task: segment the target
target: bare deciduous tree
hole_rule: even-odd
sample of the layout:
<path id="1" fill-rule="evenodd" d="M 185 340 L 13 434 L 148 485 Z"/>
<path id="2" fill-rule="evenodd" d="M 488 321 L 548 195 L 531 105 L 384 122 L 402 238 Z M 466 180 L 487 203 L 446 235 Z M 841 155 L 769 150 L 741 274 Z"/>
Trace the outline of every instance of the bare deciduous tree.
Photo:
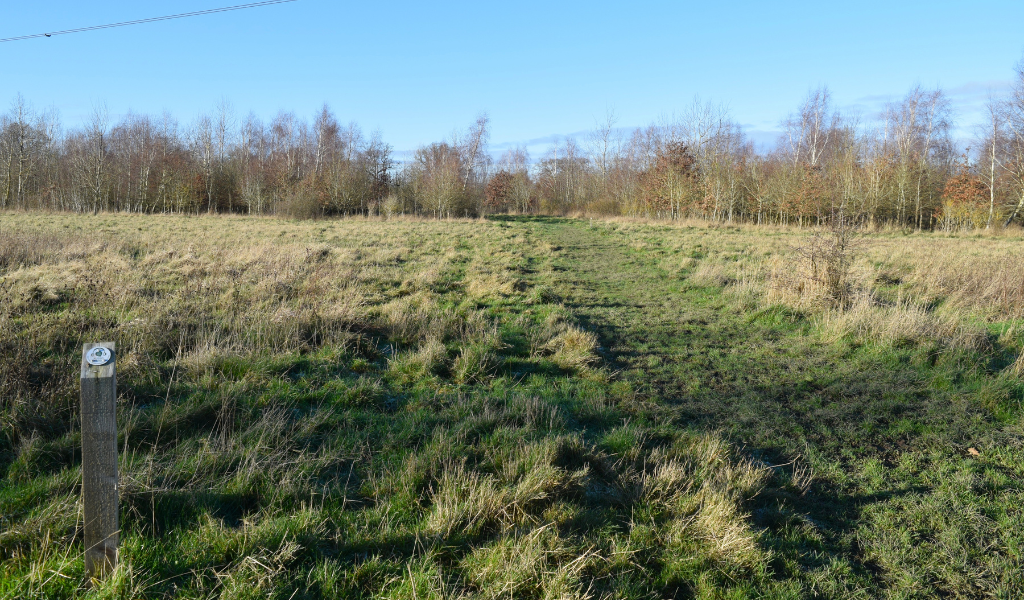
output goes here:
<path id="1" fill-rule="evenodd" d="M 1024 60 L 1017 64 L 1016 75 L 1010 96 L 1004 106 L 1004 117 L 1007 130 L 1005 168 L 1014 188 L 1014 192 L 1017 200 L 1004 225 L 1009 226 L 1019 215 L 1024 214 Z"/>
<path id="2" fill-rule="evenodd" d="M 794 163 L 806 162 L 811 167 L 817 166 L 827 152 L 835 131 L 839 128 L 841 120 L 839 115 L 832 106 L 831 94 L 827 87 L 822 86 L 810 92 L 806 98 L 797 115 L 792 116 L 784 122 L 790 153 Z"/>

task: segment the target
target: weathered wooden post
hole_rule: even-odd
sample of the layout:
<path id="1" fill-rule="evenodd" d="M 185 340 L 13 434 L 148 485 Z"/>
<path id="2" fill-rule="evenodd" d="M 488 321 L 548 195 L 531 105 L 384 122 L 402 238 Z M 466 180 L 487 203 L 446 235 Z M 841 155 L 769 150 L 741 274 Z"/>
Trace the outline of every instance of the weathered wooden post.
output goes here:
<path id="1" fill-rule="evenodd" d="M 84 344 L 81 368 L 81 413 L 85 567 L 88 578 L 101 577 L 116 567 L 119 537 L 118 479 L 116 413 L 116 388 L 115 343 L 105 342 Z"/>

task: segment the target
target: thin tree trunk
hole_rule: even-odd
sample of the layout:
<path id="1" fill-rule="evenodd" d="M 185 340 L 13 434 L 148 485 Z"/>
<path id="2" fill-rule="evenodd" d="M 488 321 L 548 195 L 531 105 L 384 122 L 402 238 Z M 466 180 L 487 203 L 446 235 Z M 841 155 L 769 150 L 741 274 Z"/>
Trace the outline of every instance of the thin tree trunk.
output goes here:
<path id="1" fill-rule="evenodd" d="M 990 229 L 994 218 L 995 175 L 996 157 L 996 138 L 997 132 L 995 119 L 993 117 L 993 134 L 991 144 L 990 167 L 990 208 L 988 220 L 986 225 L 986 229 Z"/>

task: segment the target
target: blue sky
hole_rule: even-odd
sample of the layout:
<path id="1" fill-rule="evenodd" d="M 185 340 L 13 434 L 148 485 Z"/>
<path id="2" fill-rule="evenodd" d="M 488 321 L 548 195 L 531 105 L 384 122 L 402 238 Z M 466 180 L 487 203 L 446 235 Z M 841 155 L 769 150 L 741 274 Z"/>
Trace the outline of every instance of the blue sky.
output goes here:
<path id="1" fill-rule="evenodd" d="M 1024 1 L 702 2 L 337 2 L 301 0 L 293 3 L 145 25 L 0 44 L 0 107 L 20 92 L 37 108 L 56 106 L 67 126 L 80 124 L 98 103 L 105 103 L 114 118 L 128 110 L 155 115 L 170 110 L 183 124 L 227 99 L 241 117 L 251 111 L 267 119 L 283 108 L 308 117 L 326 101 L 342 122 L 355 121 L 367 132 L 377 129 L 399 152 L 441 139 L 470 124 L 482 110 L 491 115 L 493 147 L 530 142 L 534 154 L 554 137 L 588 131 L 612 109 L 620 127 L 643 126 L 683 111 L 695 96 L 725 105 L 733 119 L 758 141 L 770 139 L 811 88 L 828 84 L 837 105 L 869 122 L 886 100 L 901 97 L 912 85 L 941 86 L 949 93 L 959 113 L 959 133 L 969 135 L 987 95 L 1006 89 L 1014 64 L 1024 56 Z M 3 6 L 0 38 L 239 4 L 245 0 L 65 1 L 36 0 Z"/>

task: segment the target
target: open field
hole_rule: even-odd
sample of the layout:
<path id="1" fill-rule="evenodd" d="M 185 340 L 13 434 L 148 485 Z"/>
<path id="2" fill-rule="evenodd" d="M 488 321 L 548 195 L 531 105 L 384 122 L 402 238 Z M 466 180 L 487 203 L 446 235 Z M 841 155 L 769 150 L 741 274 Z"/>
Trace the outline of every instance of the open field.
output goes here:
<path id="1" fill-rule="evenodd" d="M 363 220 L 294 221 L 266 218 L 0 213 L 0 597 L 7 598 L 843 598 L 1018 598 L 1024 595 L 1024 238 L 1010 232 L 999 236 L 878 233 L 858 237 L 844 301 L 839 306 L 810 275 L 806 252 L 813 232 L 799 230 L 527 217 L 461 221 Z M 121 467 L 122 568 L 93 590 L 83 583 L 77 371 L 83 341 L 117 341 Z"/>

